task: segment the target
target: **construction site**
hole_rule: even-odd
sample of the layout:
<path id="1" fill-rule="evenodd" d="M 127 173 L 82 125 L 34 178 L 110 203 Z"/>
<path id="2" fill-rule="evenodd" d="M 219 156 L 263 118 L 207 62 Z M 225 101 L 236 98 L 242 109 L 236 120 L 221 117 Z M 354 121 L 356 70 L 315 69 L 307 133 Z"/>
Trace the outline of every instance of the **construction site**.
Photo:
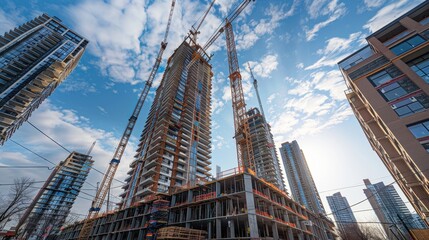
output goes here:
<path id="1" fill-rule="evenodd" d="M 252 171 L 247 172 L 238 168 L 219 173 L 215 180 L 202 183 L 194 187 L 187 187 L 177 188 L 172 194 L 158 194 L 128 208 L 117 211 L 101 214 L 95 219 L 93 227 L 89 235 L 89 239 L 213 239 L 334 239 L 335 233 L 333 222 L 322 215 L 316 215 L 291 199 L 288 194 L 262 179 L 256 177 Z M 81 222 L 63 229 L 59 239 L 78 239 L 84 222 Z M 160 208 L 161 203 L 167 204 Z"/>
<path id="2" fill-rule="evenodd" d="M 204 44 L 199 44 L 198 39 L 199 30 L 215 1 L 212 1 L 205 13 L 192 27 L 187 37 L 167 60 L 165 70 L 145 123 L 135 155 L 122 188 L 121 200 L 114 211 L 101 212 L 106 201 L 118 166 L 162 60 L 174 11 L 175 0 L 173 0 L 164 37 L 152 70 L 125 129 L 121 139 L 95 196 L 86 219 L 61 228 L 61 233 L 47 231 L 44 236 L 48 239 L 111 239 L 120 240 L 143 239 L 317 239 L 329 240 L 337 237 L 334 223 L 324 215 L 308 209 L 292 199 L 286 190 L 270 127 L 266 120 L 258 91 L 258 84 L 249 65 L 260 108 L 246 109 L 241 76 L 232 23 L 249 4 L 254 4 L 253 0 L 244 0 L 230 13 Z M 224 171 L 217 171 L 216 176 L 211 175 L 211 146 L 211 95 L 213 71 L 210 64 L 211 56 L 207 51 L 214 42 L 225 34 L 231 92 L 237 154 L 237 168 Z M 33 205 L 41 198 L 36 198 Z M 89 152 L 85 156 L 90 159 Z"/>

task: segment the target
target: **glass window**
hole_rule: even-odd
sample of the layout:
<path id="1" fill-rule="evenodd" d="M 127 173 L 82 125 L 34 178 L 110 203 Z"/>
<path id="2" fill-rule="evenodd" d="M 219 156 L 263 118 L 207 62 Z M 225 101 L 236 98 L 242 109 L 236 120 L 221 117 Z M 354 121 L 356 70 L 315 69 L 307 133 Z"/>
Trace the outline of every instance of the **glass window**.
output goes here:
<path id="1" fill-rule="evenodd" d="M 360 62 L 364 60 L 373 55 L 373 52 L 369 45 L 360 50 L 356 53 L 344 60 L 338 64 L 340 67 L 346 70 L 350 68 Z"/>
<path id="2" fill-rule="evenodd" d="M 399 55 L 410 50 L 426 41 L 426 40 L 419 35 L 416 35 L 412 37 L 395 46 L 389 49 L 397 55 Z"/>
<path id="3" fill-rule="evenodd" d="M 369 81 L 376 87 L 381 85 L 389 81 L 394 78 L 399 76 L 403 74 L 402 73 L 396 66 L 392 65 L 368 77 Z"/>
<path id="4" fill-rule="evenodd" d="M 388 85 L 381 88 L 377 91 L 386 99 L 384 100 L 390 101 L 394 100 L 406 95 L 419 89 L 414 83 L 407 78 L 405 78 L 398 81 L 393 82 Z"/>
<path id="5" fill-rule="evenodd" d="M 422 145 L 428 153 L 429 151 L 429 143 L 426 143 L 422 144 Z"/>
<path id="6" fill-rule="evenodd" d="M 420 138 L 424 137 L 429 136 L 429 120 L 425 120 L 427 121 L 422 122 L 409 126 L 408 127 L 408 128 L 416 138 Z"/>
<path id="7" fill-rule="evenodd" d="M 407 63 L 409 67 L 427 83 L 429 83 L 429 53 L 426 54 L 421 56 Z"/>

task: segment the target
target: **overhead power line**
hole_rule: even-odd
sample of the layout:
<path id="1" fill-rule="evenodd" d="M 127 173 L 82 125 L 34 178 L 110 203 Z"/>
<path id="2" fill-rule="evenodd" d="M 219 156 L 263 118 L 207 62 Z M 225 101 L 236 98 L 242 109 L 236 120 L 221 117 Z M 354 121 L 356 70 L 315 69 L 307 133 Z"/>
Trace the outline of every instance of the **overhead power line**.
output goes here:
<path id="1" fill-rule="evenodd" d="M 45 168 L 49 170 L 51 170 L 55 167 L 43 166 L 0 166 L 0 168 L 8 169 L 12 168 L 16 168 L 21 169 L 19 168 L 30 169 L 39 169 L 37 168 L 41 169 L 40 168 L 46 169 Z"/>
<path id="2" fill-rule="evenodd" d="M 42 156 L 28 148 L 17 142 L 11 139 L 8 139 L 11 141 L 21 147 L 32 153 L 37 156 L 46 161 L 52 164 L 52 165 L 56 165 L 56 164 Z"/>
<path id="3" fill-rule="evenodd" d="M 44 157 L 28 148 L 17 142 L 12 139 L 8 139 L 12 142 L 23 148 L 37 156 L 42 159 L 56 166 L 56 165 L 58 165 L 53 162 Z M 104 173 L 97 169 L 93 167 L 90 167 L 90 168 L 104 176 Z M 120 183 L 125 184 L 125 182 L 117 179 L 115 178 L 112 179 Z"/>
<path id="4" fill-rule="evenodd" d="M 37 127 L 29 121 L 27 121 L 29 124 L 45 136 L 55 143 L 63 149 L 69 153 L 70 153 L 72 152 L 67 149 L 62 145 L 55 140 L 51 137 L 48 135 L 43 131 Z"/>
<path id="5" fill-rule="evenodd" d="M 384 191 L 387 187 L 392 185 L 398 182 L 400 180 L 394 180 L 394 181 L 386 185 L 382 188 L 378 190 L 370 196 L 356 203 L 344 208 L 333 211 L 332 212 L 325 215 L 326 216 L 334 214 L 334 213 L 348 209 L 358 205 L 366 201 L 375 196 L 375 194 L 380 193 L 378 192 Z M 402 177 L 400 178 L 403 179 L 407 176 L 414 174 L 415 173 L 412 173 Z M 429 168 L 422 171 L 418 171 L 421 173 L 422 173 L 429 170 Z"/>

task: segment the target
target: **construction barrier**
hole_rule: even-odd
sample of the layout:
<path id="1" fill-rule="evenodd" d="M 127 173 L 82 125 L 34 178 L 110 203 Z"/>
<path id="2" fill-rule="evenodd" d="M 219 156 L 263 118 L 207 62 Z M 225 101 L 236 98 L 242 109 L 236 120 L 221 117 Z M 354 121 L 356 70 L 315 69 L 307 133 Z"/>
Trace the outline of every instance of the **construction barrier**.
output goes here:
<path id="1" fill-rule="evenodd" d="M 194 201 L 199 201 L 211 199 L 216 197 L 216 193 L 214 192 L 210 192 L 210 193 L 198 195 L 199 196 L 194 197 Z"/>

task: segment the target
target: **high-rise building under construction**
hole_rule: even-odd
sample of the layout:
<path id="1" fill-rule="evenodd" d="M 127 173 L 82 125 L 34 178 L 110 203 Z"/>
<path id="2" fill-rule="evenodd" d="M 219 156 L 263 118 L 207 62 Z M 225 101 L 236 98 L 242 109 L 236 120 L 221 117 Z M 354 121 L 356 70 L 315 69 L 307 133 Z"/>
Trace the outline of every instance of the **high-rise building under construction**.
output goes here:
<path id="1" fill-rule="evenodd" d="M 47 237 L 56 235 L 60 232 L 60 228 L 64 223 L 89 173 L 90 169 L 94 162 L 91 156 L 75 152 L 72 152 L 66 159 L 58 164 L 49 177 L 21 218 L 18 225 L 22 239 L 54 239 Z"/>
<path id="2" fill-rule="evenodd" d="M 34 110 L 39 106 L 70 73 L 76 66 L 84 51 L 88 41 L 63 25 L 58 18 L 43 14 L 34 19 L 0 36 L 0 145 L 4 143 L 29 117 Z"/>
<path id="3" fill-rule="evenodd" d="M 284 179 L 281 171 L 277 154 L 275 150 L 274 142 L 273 137 L 270 130 L 270 126 L 264 122 L 265 120 L 264 116 L 260 112 L 258 108 L 251 108 L 247 113 L 248 120 L 255 163 L 255 169 L 258 176 L 259 177 L 275 185 L 280 189 L 285 190 L 284 183 Z"/>
<path id="4" fill-rule="evenodd" d="M 185 40 L 175 51 L 169 59 L 161 82 L 158 88 L 141 136 L 135 159 L 131 164 L 131 169 L 122 195 L 124 205 L 128 206 L 132 203 L 142 201 L 144 197 L 156 192 L 166 192 L 174 187 L 197 182 L 199 178 L 206 178 L 210 176 L 211 140 L 211 80 L 212 76 L 211 65 L 202 58 L 190 65 L 195 49 Z"/>

